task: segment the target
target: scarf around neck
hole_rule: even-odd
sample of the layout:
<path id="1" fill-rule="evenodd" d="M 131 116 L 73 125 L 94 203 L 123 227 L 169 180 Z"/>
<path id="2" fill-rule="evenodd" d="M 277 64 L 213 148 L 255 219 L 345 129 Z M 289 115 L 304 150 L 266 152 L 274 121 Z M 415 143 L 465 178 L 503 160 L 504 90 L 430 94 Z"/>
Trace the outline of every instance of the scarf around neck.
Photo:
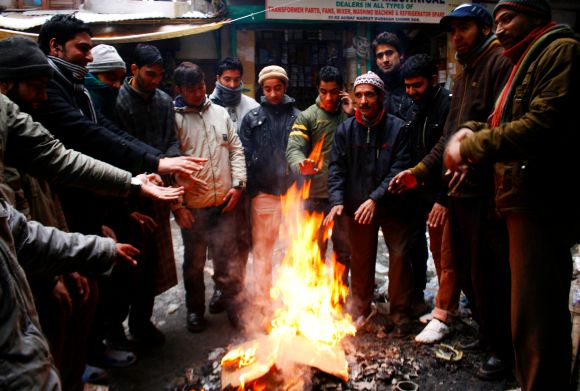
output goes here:
<path id="1" fill-rule="evenodd" d="M 230 88 L 222 84 L 218 81 L 216 81 L 215 86 L 215 97 L 227 107 L 232 107 L 237 106 L 240 102 L 243 89 L 243 83 L 237 88 Z"/>
<path id="2" fill-rule="evenodd" d="M 382 119 L 385 115 L 385 110 L 383 107 L 381 111 L 379 114 L 375 119 L 374 121 L 370 121 L 365 117 L 364 117 L 360 111 L 361 110 L 356 110 L 355 113 L 355 117 L 358 123 L 364 126 L 372 128 L 373 127 L 377 125 Z"/>
<path id="3" fill-rule="evenodd" d="M 84 67 L 79 66 L 62 59 L 48 55 L 48 60 L 50 65 L 53 69 L 69 86 L 75 93 L 86 101 L 86 108 L 90 112 L 82 114 L 89 117 L 93 122 L 97 122 L 97 115 L 90 95 L 84 84 L 85 77 L 88 73 L 88 70 Z"/>
<path id="4" fill-rule="evenodd" d="M 515 89 L 515 87 L 519 85 L 529 66 L 537 57 L 538 53 L 545 49 L 545 44 L 551 42 L 551 38 L 558 35 L 563 32 L 568 31 L 568 27 L 552 23 L 536 28 L 523 40 L 510 49 L 504 51 L 504 55 L 508 56 L 512 61 L 517 60 L 505 86 L 496 104 L 494 111 L 490 117 L 490 126 L 496 127 L 503 123 L 510 121 L 509 110 Z"/>

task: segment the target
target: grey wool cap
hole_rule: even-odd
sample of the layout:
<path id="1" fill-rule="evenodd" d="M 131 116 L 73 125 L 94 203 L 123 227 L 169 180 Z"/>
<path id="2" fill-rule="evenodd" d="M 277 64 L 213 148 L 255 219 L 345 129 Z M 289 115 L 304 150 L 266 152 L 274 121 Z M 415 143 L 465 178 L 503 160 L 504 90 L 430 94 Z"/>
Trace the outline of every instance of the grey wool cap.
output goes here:
<path id="1" fill-rule="evenodd" d="M 44 76 L 48 77 L 52 77 L 52 68 L 49 64 L 46 55 L 41 51 L 36 42 L 24 37 L 13 36 L 0 41 L 0 80 L 14 80 L 31 79 Z"/>

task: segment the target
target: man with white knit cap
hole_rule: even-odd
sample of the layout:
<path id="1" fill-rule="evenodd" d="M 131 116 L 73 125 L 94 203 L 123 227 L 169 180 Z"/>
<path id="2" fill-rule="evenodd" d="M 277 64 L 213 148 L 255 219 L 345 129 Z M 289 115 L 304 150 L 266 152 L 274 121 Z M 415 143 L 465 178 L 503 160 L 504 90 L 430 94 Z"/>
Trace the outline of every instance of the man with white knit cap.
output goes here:
<path id="1" fill-rule="evenodd" d="M 389 184 L 396 174 L 408 167 L 410 158 L 402 120 L 386 112 L 383 106 L 384 84 L 380 77 L 371 71 L 356 78 L 354 85 L 354 92 L 357 108 L 355 115 L 338 126 L 332 149 L 328 184 L 330 201 L 332 208 L 324 223 L 328 223 L 337 215 L 346 214 L 350 243 L 356 243 L 356 250 L 351 253 L 351 285 L 352 301 L 349 309 L 359 326 L 372 314 L 371 305 L 373 293 L 378 233 L 380 227 L 389 251 L 389 282 L 390 314 L 395 336 L 401 337 L 409 334 L 411 325 L 410 317 L 413 288 L 413 277 L 411 264 L 409 260 L 409 227 L 402 212 L 408 209 L 401 207 L 402 198 L 386 192 Z"/>
<path id="2" fill-rule="evenodd" d="M 269 293 L 271 282 L 273 249 L 278 235 L 278 228 L 281 222 L 281 195 L 285 194 L 290 183 L 289 170 L 285 154 L 291 128 L 300 111 L 295 108 L 295 100 L 285 94 L 288 84 L 288 77 L 284 68 L 272 64 L 262 69 L 259 74 L 259 81 L 264 95 L 258 108 L 253 109 L 244 117 L 239 133 L 245 152 L 248 179 L 247 188 L 251 201 L 251 211 L 253 267 L 253 281 L 257 302 L 266 305 L 269 300 Z"/>
<path id="3" fill-rule="evenodd" d="M 115 107 L 118 91 L 121 86 L 126 74 L 126 64 L 113 46 L 101 44 L 91 48 L 91 53 L 93 57 L 93 61 L 86 66 L 89 72 L 85 77 L 85 86 L 89 92 L 95 108 L 101 112 L 107 119 L 113 120 Z"/>

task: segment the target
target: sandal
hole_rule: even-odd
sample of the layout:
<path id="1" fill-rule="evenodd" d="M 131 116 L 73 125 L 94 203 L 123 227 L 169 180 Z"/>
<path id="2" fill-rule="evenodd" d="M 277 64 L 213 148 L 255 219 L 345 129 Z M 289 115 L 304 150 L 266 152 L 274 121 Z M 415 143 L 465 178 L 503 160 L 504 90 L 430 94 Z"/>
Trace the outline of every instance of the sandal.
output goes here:
<path id="1" fill-rule="evenodd" d="M 101 368 L 95 367 L 90 365 L 86 365 L 83 373 L 81 378 L 83 383 L 96 384 L 109 384 L 109 376 L 107 371 Z"/>
<path id="2" fill-rule="evenodd" d="M 135 363 L 137 358 L 135 354 L 132 351 L 118 350 L 107 347 L 104 352 L 103 357 L 103 361 L 105 365 L 109 367 L 120 368 L 126 367 L 131 365 Z"/>

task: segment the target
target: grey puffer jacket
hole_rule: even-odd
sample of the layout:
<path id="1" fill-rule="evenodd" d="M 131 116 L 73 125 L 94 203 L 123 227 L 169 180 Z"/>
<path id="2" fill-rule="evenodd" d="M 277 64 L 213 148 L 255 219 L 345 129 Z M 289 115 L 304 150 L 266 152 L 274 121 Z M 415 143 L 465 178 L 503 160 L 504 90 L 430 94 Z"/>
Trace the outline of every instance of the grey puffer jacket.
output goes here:
<path id="1" fill-rule="evenodd" d="M 4 163 L 23 170 L 32 175 L 71 186 L 86 188 L 103 195 L 121 196 L 127 195 L 130 189 L 131 174 L 128 172 L 70 149 L 66 149 L 60 141 L 38 123 L 33 121 L 28 114 L 20 112 L 18 106 L 5 96 L 0 93 L 0 183 L 4 183 Z M 6 147 L 9 142 L 9 148 Z"/>
<path id="2" fill-rule="evenodd" d="M 5 391 L 47 391 L 60 390 L 60 383 L 57 372 L 53 365 L 46 339 L 42 333 L 34 303 L 25 274 L 44 273 L 59 274 L 76 270 L 86 273 L 108 273 L 113 265 L 116 248 L 113 240 L 96 236 L 87 236 L 76 233 L 66 233 L 47 227 L 35 222 L 27 222 L 24 216 L 0 199 L 0 388 Z"/>

